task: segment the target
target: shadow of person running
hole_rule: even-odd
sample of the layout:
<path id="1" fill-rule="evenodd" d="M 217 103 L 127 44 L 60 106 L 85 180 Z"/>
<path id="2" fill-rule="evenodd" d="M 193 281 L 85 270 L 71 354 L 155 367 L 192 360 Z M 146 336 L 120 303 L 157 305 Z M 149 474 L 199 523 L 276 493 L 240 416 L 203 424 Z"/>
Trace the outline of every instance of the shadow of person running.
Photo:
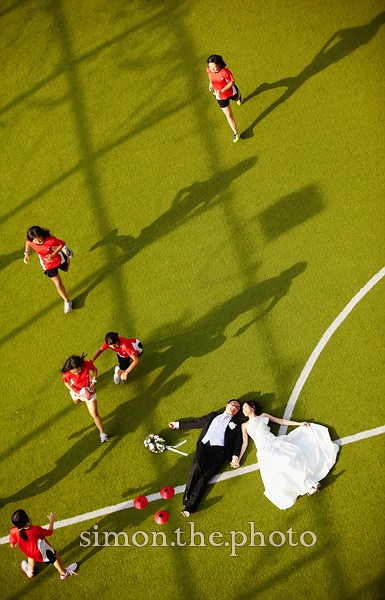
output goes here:
<path id="1" fill-rule="evenodd" d="M 296 76 L 284 78 L 272 83 L 264 83 L 260 85 L 249 95 L 244 100 L 244 102 L 248 101 L 262 92 L 281 87 L 285 87 L 286 91 L 260 114 L 246 130 L 242 134 L 242 138 L 248 138 L 253 136 L 253 129 L 266 117 L 280 105 L 290 98 L 302 85 L 312 77 L 324 70 L 333 64 L 338 62 L 362 46 L 368 43 L 377 33 L 380 28 L 385 22 L 385 10 L 368 23 L 364 25 L 352 28 L 348 28 L 337 31 L 325 44 L 310 63 Z"/>
<path id="2" fill-rule="evenodd" d="M 272 311 L 275 306 L 289 291 L 294 279 L 304 272 L 308 263 L 304 261 L 295 264 L 277 276 L 251 286 L 213 309 L 209 313 L 190 325 L 186 324 L 182 318 L 156 330 L 152 336 L 156 341 L 149 340 L 146 344 L 146 360 L 141 367 L 141 377 L 163 366 L 162 370 L 150 386 L 148 391 L 153 393 L 188 359 L 192 357 L 202 357 L 218 349 L 226 340 L 226 328 L 241 315 L 250 311 L 257 311 L 258 315 L 253 315 L 249 322 L 238 329 L 235 335 L 241 335 L 252 325 Z M 168 335 L 164 336 L 164 330 L 168 331 Z"/>
<path id="3" fill-rule="evenodd" d="M 151 224 L 143 229 L 137 238 L 130 235 L 118 235 L 118 230 L 114 229 L 90 248 L 90 252 L 107 244 L 113 244 L 121 250 L 122 254 L 115 259 L 113 263 L 101 268 L 85 280 L 88 285 L 85 291 L 74 298 L 74 309 L 84 306 L 87 296 L 107 277 L 111 275 L 124 265 L 142 250 L 151 244 L 172 232 L 177 228 L 218 205 L 223 201 L 222 195 L 228 188 L 232 182 L 254 166 L 258 160 L 255 156 L 244 160 L 229 169 L 221 170 L 208 180 L 197 182 L 179 191 L 173 201 L 171 207 Z"/>
<path id="4" fill-rule="evenodd" d="M 103 418 L 104 423 L 106 423 L 106 431 L 108 431 L 109 441 L 106 445 L 105 452 L 102 457 L 97 458 L 91 466 L 85 471 L 88 473 L 94 470 L 102 458 L 105 459 L 108 453 L 112 452 L 114 448 L 126 435 L 135 431 L 144 423 L 148 424 L 149 434 L 154 424 L 147 411 L 143 410 L 144 406 L 149 407 L 152 413 L 163 398 L 171 396 L 185 384 L 191 377 L 186 374 L 179 374 L 172 378 L 152 393 L 147 390 L 140 394 L 121 403 L 112 411 Z M 140 447 L 142 447 L 143 440 L 141 440 Z"/>
<path id="5" fill-rule="evenodd" d="M 1 506 L 11 503 L 20 501 L 37 496 L 49 490 L 62 480 L 63 478 L 77 468 L 81 462 L 90 456 L 94 452 L 102 453 L 105 451 L 107 444 L 101 445 L 97 429 L 94 426 L 91 431 L 85 435 L 75 443 L 59 457 L 55 465 L 50 471 L 32 481 L 19 491 L 5 498 L 1 498 Z"/>
<path id="6" fill-rule="evenodd" d="M 99 441 L 98 433 L 95 427 L 79 439 L 59 457 L 54 467 L 48 472 L 31 482 L 14 494 L 0 500 L 1 507 L 12 502 L 18 502 L 42 494 L 56 485 L 76 468 L 93 453 L 95 453 L 95 460 L 85 472 L 90 474 L 100 463 L 127 434 L 136 430 L 139 425 L 146 417 L 147 413 L 143 412 L 143 403 L 148 402 L 153 410 L 158 402 L 163 398 L 174 394 L 190 377 L 182 374 L 173 378 L 165 385 L 158 389 L 157 393 L 150 395 L 146 392 L 134 398 L 122 403 L 111 413 L 102 417 L 109 435 L 108 443 L 101 445 Z"/>
<path id="7" fill-rule="evenodd" d="M 12 252 L 7 254 L 0 255 L 0 271 L 6 268 L 11 264 L 17 260 L 22 260 L 22 254 L 20 250 L 16 250 Z"/>

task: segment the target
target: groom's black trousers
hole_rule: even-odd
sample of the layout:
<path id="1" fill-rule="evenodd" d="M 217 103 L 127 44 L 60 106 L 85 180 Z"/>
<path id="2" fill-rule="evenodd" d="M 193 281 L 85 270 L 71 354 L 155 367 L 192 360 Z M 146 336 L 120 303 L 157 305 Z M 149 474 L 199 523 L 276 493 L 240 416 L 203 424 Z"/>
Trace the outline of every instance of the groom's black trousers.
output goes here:
<path id="1" fill-rule="evenodd" d="M 210 443 L 204 444 L 199 441 L 193 462 L 190 471 L 184 495 L 183 503 L 186 509 L 192 513 L 196 511 L 198 506 L 202 499 L 207 487 L 209 481 L 221 468 L 225 460 L 224 450 L 224 446 L 210 446 Z"/>

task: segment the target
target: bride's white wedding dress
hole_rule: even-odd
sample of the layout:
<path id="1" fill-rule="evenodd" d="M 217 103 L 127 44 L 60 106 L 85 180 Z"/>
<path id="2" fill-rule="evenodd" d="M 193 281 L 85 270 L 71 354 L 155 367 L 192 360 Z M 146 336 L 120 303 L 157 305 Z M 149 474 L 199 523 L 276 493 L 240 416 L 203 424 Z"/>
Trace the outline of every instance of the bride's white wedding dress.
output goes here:
<path id="1" fill-rule="evenodd" d="M 306 494 L 312 490 L 312 486 L 324 478 L 335 463 L 339 446 L 332 442 L 327 428 L 317 424 L 297 427 L 287 435 L 277 436 L 271 433 L 268 425 L 269 419 L 266 417 L 258 416 L 247 422 L 247 431 L 257 447 L 257 456 L 266 497 L 280 509 L 285 510 L 294 504 L 298 496 Z"/>

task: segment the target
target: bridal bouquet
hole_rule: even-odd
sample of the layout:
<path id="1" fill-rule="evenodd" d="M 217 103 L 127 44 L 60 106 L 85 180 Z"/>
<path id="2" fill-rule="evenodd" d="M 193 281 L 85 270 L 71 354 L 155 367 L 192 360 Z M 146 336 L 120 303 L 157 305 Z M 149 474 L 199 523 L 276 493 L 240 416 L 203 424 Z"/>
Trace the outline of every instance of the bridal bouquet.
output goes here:
<path id="1" fill-rule="evenodd" d="M 166 449 L 182 455 L 187 456 L 188 454 L 176 449 L 187 441 L 186 439 L 175 446 L 171 446 L 167 445 L 165 439 L 158 435 L 150 434 L 144 441 L 145 447 L 154 453 L 163 453 Z"/>
<path id="2" fill-rule="evenodd" d="M 164 452 L 166 448 L 166 444 L 165 440 L 158 435 L 150 434 L 144 441 L 144 443 L 145 447 L 149 449 L 151 452 L 156 453 L 160 453 Z"/>

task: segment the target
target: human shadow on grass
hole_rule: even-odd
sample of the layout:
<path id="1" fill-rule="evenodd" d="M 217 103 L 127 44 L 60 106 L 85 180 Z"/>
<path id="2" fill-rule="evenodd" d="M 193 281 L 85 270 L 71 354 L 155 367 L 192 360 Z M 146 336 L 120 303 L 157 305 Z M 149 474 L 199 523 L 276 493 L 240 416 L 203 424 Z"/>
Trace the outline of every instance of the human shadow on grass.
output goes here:
<path id="1" fill-rule="evenodd" d="M 102 459 L 104 460 L 107 456 L 127 435 L 136 431 L 148 418 L 148 413 L 146 409 L 155 410 L 158 403 L 164 398 L 171 396 L 189 380 L 190 376 L 186 374 L 181 374 L 174 377 L 168 381 L 155 392 L 151 393 L 147 390 L 134 397 L 131 397 L 118 405 L 114 410 L 103 417 L 103 421 L 105 425 L 105 429 L 109 438 L 109 442 L 105 445 L 105 451 L 102 456 L 98 457 L 90 467 L 85 471 L 88 473 L 94 470 Z M 145 448 L 142 439 L 139 446 Z"/>
<path id="2" fill-rule="evenodd" d="M 175 197 L 170 208 L 147 227 L 143 228 L 137 238 L 130 235 L 118 235 L 118 230 L 114 229 L 90 248 L 90 252 L 100 247 L 111 244 L 116 246 L 123 252 L 112 263 L 97 270 L 86 290 L 73 299 L 75 309 L 83 307 L 87 297 L 102 281 L 128 262 L 142 250 L 175 230 L 182 225 L 212 209 L 223 202 L 222 195 L 228 188 L 232 182 L 254 166 L 258 160 L 255 156 L 242 161 L 231 168 L 220 171 L 208 180 L 196 182 L 189 186 L 180 190 Z"/>
<path id="3" fill-rule="evenodd" d="M 41 422 L 38 426 L 33 429 L 28 430 L 26 434 L 18 439 L 18 441 L 13 444 L 5 449 L 0 455 L 0 462 L 4 460 L 16 452 L 25 445 L 35 438 L 47 432 L 47 431 L 52 425 L 57 424 L 59 420 L 63 418 L 72 410 L 72 406 L 68 404 L 68 405 L 59 411 L 55 413 L 47 419 Z M 1 499 L 0 504 L 1 506 Z"/>
<path id="4" fill-rule="evenodd" d="M 123 550 L 131 553 L 131 560 L 124 562 L 128 580 L 130 580 L 131 570 L 133 574 L 137 575 L 138 564 L 141 564 L 138 552 L 143 552 L 140 547 L 136 547 L 132 540 L 134 535 L 138 532 L 137 543 L 141 544 L 144 538 L 143 533 L 149 536 L 149 544 L 159 548 L 166 547 L 168 561 L 172 554 L 176 563 L 174 567 L 170 565 L 169 569 L 172 574 L 174 589 L 189 589 L 189 597 L 193 600 L 201 599 L 201 594 L 194 591 L 194 575 L 186 568 L 178 545 L 171 546 L 169 542 L 175 540 L 175 528 L 180 527 L 181 542 L 186 538 L 184 534 L 188 525 L 182 515 L 171 513 L 170 521 L 165 525 L 159 527 L 150 516 L 161 509 L 169 509 L 164 499 L 150 503 L 146 509 L 140 510 L 129 508 L 94 520 L 91 525 L 86 526 L 79 523 L 79 536 L 62 548 L 60 553 L 65 559 L 66 564 L 76 561 L 82 568 L 102 550 L 107 561 L 109 548 L 116 546 L 127 547 Z M 88 564 L 88 569 L 93 567 Z"/>
<path id="5" fill-rule="evenodd" d="M 109 443 L 100 444 L 99 433 L 95 425 L 92 425 L 89 432 L 81 438 L 69 448 L 64 451 L 50 471 L 31 482 L 17 492 L 5 498 L 2 498 L 0 502 L 2 506 L 12 502 L 18 502 L 44 493 L 56 485 L 93 453 L 98 455 L 98 464 L 104 457 Z M 73 406 L 68 409 L 76 410 L 77 406 Z"/>
<path id="6" fill-rule="evenodd" d="M 310 550 L 304 555 L 302 553 L 299 558 L 294 557 L 289 561 L 278 562 L 277 557 L 276 547 L 270 548 L 266 548 L 264 552 L 260 554 L 261 558 L 258 561 L 258 570 L 259 574 L 256 584 L 256 568 L 254 562 L 251 569 L 244 571 L 244 581 L 250 582 L 246 588 L 242 590 L 242 595 L 236 600 L 256 600 L 256 598 L 277 598 L 282 597 L 284 592 L 279 593 L 285 583 L 287 589 L 287 593 L 290 594 L 292 590 L 289 583 L 293 577 L 293 573 L 302 573 L 306 574 L 305 581 L 309 576 L 310 568 L 316 564 L 321 564 L 327 560 L 327 553 L 330 552 L 330 546 L 324 544 Z M 320 598 L 318 594 L 319 585 L 312 581 L 311 586 L 311 590 L 308 595 Z M 298 598 L 302 597 L 302 587 L 297 589 L 294 594 Z M 274 570 L 270 567 L 273 563 L 275 566 Z"/>
<path id="7" fill-rule="evenodd" d="M 304 84 L 311 78 L 344 58 L 362 46 L 370 42 L 385 22 L 385 11 L 378 15 L 367 24 L 351 28 L 348 28 L 337 31 L 326 43 L 308 65 L 296 76 L 284 78 L 272 83 L 265 83 L 261 84 L 250 94 L 244 100 L 244 102 L 251 100 L 254 97 L 263 92 L 276 88 L 285 87 L 286 91 L 260 114 L 246 130 L 242 134 L 242 138 L 249 138 L 253 136 L 253 129 L 259 123 L 279 106 L 287 100 Z"/>
<path id="8" fill-rule="evenodd" d="M 0 271 L 1 271 L 10 265 L 14 262 L 23 259 L 21 255 L 20 250 L 16 250 L 12 252 L 7 254 L 0 255 Z"/>
<path id="9" fill-rule="evenodd" d="M 18 502 L 42 494 L 56 485 L 93 453 L 96 455 L 96 459 L 85 473 L 91 473 L 107 456 L 119 442 L 121 442 L 128 433 L 133 432 L 146 417 L 146 413 L 141 408 L 144 402 L 150 402 L 152 410 L 160 399 L 171 395 L 189 379 L 189 375 L 179 375 L 171 380 L 154 394 L 150 395 L 146 392 L 124 402 L 108 415 L 101 415 L 110 440 L 101 446 L 99 439 L 98 432 L 93 423 L 76 433 L 71 434 L 71 439 L 76 435 L 83 435 L 77 441 L 60 456 L 55 465 L 50 471 L 39 477 L 14 494 L 0 500 L 1 507 L 12 502 Z"/>
<path id="10" fill-rule="evenodd" d="M 146 345 L 146 360 L 142 366 L 141 371 L 144 376 L 153 370 L 164 367 L 150 386 L 148 391 L 153 392 L 161 385 L 188 359 L 194 357 L 202 357 L 220 348 L 226 341 L 226 328 L 242 314 L 252 311 L 257 311 L 257 315 L 252 317 L 248 323 L 240 328 L 234 335 L 240 335 L 250 326 L 266 316 L 289 291 L 294 279 L 303 273 L 307 266 L 307 262 L 298 262 L 277 276 L 251 286 L 213 309 L 205 315 L 191 324 L 187 324 L 183 318 L 163 326 L 152 335 L 153 342 L 149 341 Z"/>

